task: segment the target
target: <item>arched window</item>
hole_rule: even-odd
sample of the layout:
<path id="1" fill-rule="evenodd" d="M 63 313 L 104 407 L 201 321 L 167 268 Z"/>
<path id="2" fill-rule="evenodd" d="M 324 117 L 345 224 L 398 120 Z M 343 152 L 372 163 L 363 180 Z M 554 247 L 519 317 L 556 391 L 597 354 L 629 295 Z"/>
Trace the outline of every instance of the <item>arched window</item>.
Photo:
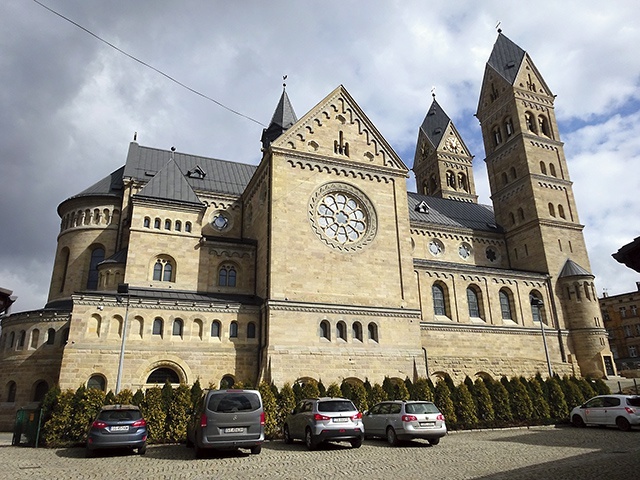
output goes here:
<path id="1" fill-rule="evenodd" d="M 105 256 L 105 252 L 103 248 L 98 247 L 93 249 L 90 261 L 88 278 L 86 288 L 89 290 L 96 290 L 98 286 L 98 279 L 99 277 L 97 268 L 98 264 L 102 262 Z"/>
<path id="2" fill-rule="evenodd" d="M 541 294 L 538 291 L 534 290 L 530 292 L 530 300 L 533 323 L 534 322 L 538 323 L 542 320 L 546 325 L 546 318 Z"/>
<path id="3" fill-rule="evenodd" d="M 15 332 L 11 332 L 9 335 L 9 348 L 13 348 L 15 339 Z"/>
<path id="4" fill-rule="evenodd" d="M 183 332 L 183 327 L 184 325 L 182 319 L 176 318 L 173 323 L 172 334 L 172 335 L 177 336 L 182 336 Z"/>
<path id="5" fill-rule="evenodd" d="M 468 191 L 468 187 L 466 175 L 463 173 L 458 173 L 458 187 L 459 189 L 464 191 Z"/>
<path id="6" fill-rule="evenodd" d="M 548 122 L 547 118 L 543 115 L 539 115 L 538 118 L 538 122 L 540 134 L 550 137 L 549 125 Z"/>
<path id="7" fill-rule="evenodd" d="M 23 330 L 19 332 L 17 348 L 20 349 L 24 348 L 26 337 L 26 332 Z"/>
<path id="8" fill-rule="evenodd" d="M 509 117 L 508 116 L 505 120 L 505 130 L 508 138 L 512 136 L 514 132 L 513 127 L 513 123 L 511 118 Z"/>
<path id="9" fill-rule="evenodd" d="M 503 185 L 507 185 L 508 183 L 508 176 L 506 172 L 502 172 L 501 176 Z"/>
<path id="10" fill-rule="evenodd" d="M 106 382 L 105 378 L 101 375 L 92 375 L 89 379 L 87 383 L 87 389 L 96 389 L 101 391 L 105 391 L 106 387 Z"/>
<path id="11" fill-rule="evenodd" d="M 509 212 L 509 215 L 510 225 L 515 225 L 515 217 L 513 213 L 511 212 Z"/>
<path id="12" fill-rule="evenodd" d="M 451 171 L 447 171 L 446 174 L 446 178 L 447 186 L 456 189 L 456 178 L 455 173 Z"/>
<path id="13" fill-rule="evenodd" d="M 220 382 L 220 389 L 225 390 L 223 389 L 228 389 L 233 387 L 235 383 L 235 379 L 230 375 L 224 375 Z"/>
<path id="14" fill-rule="evenodd" d="M 512 180 L 513 180 L 517 179 L 517 175 L 515 167 L 511 167 L 510 170 L 510 175 Z"/>
<path id="15" fill-rule="evenodd" d="M 171 221 L 170 219 L 166 219 L 164 225 L 164 229 L 167 230 L 171 230 Z"/>
<path id="16" fill-rule="evenodd" d="M 502 137 L 500 129 L 497 126 L 492 129 L 492 133 L 494 142 L 494 146 L 499 146 L 502 142 Z"/>
<path id="17" fill-rule="evenodd" d="M 229 336 L 231 338 L 237 338 L 238 336 L 238 324 L 236 321 L 232 321 L 230 325 Z"/>
<path id="18" fill-rule="evenodd" d="M 220 338 L 221 332 L 221 325 L 219 321 L 215 320 L 212 322 L 211 329 L 211 337 L 218 338 Z"/>
<path id="19" fill-rule="evenodd" d="M 150 223 L 151 221 L 149 217 L 145 217 L 144 220 L 143 226 L 146 228 L 150 228 Z"/>
<path id="20" fill-rule="evenodd" d="M 154 335 L 158 335 L 162 336 L 163 332 L 163 319 L 158 317 L 156 318 L 155 318 L 153 323 L 152 334 Z"/>
<path id="21" fill-rule="evenodd" d="M 159 218 L 155 218 L 154 223 L 154 228 L 156 229 L 160 229 L 161 224 L 161 220 Z"/>
<path id="22" fill-rule="evenodd" d="M 378 325 L 372 322 L 368 324 L 368 339 L 371 341 L 378 342 Z"/>
<path id="23" fill-rule="evenodd" d="M 545 163 L 542 161 L 540 161 L 540 170 L 542 174 L 546 175 L 547 173 L 547 171 Z"/>
<path id="24" fill-rule="evenodd" d="M 551 163 L 549 165 L 549 170 L 551 175 L 555 177 L 557 176 L 556 173 L 555 165 Z"/>
<path id="25" fill-rule="evenodd" d="M 330 325 L 328 321 L 327 320 L 323 320 L 320 324 L 320 337 L 329 340 L 331 340 L 330 329 Z"/>
<path id="26" fill-rule="evenodd" d="M 64 247 L 61 253 L 61 257 L 63 266 L 63 270 L 61 282 L 59 292 L 63 292 L 64 290 L 65 285 L 66 281 L 69 262 L 69 256 L 70 252 L 68 248 Z"/>
<path id="27" fill-rule="evenodd" d="M 337 323 L 337 338 L 346 341 L 346 324 L 342 321 L 341 321 Z"/>
<path id="28" fill-rule="evenodd" d="M 31 337 L 30 348 L 35 349 L 38 347 L 39 337 L 39 331 L 38 329 L 34 329 L 31 334 Z"/>
<path id="29" fill-rule="evenodd" d="M 536 130 L 536 125 L 534 124 L 533 115 L 529 112 L 525 112 L 525 123 L 528 131 L 532 132 L 533 133 L 537 133 Z"/>
<path id="30" fill-rule="evenodd" d="M 251 339 L 256 338 L 256 324 L 253 322 L 249 322 L 247 326 L 247 338 Z"/>
<path id="31" fill-rule="evenodd" d="M 181 231 L 182 225 L 181 221 L 180 220 L 176 220 L 175 223 L 175 230 L 177 231 Z"/>
<path id="32" fill-rule="evenodd" d="M 438 284 L 434 284 L 432 288 L 432 292 L 434 305 L 434 314 L 437 315 L 446 316 L 446 305 L 445 294 L 444 290 L 442 286 Z"/>
<path id="33" fill-rule="evenodd" d="M 513 320 L 511 304 L 511 293 L 506 289 L 500 289 L 499 295 L 501 310 L 502 320 Z"/>
<path id="34" fill-rule="evenodd" d="M 519 220 L 524 220 L 525 218 L 524 211 L 522 207 L 518 208 L 518 214 Z"/>
<path id="35" fill-rule="evenodd" d="M 55 341 L 55 339 L 56 333 L 54 328 L 49 328 L 47 332 L 47 337 L 46 344 L 49 345 L 53 345 Z"/>
<path id="36" fill-rule="evenodd" d="M 33 396 L 33 402 L 41 402 L 44 398 L 49 389 L 48 383 L 44 380 L 40 380 L 34 385 Z"/>
<path id="37" fill-rule="evenodd" d="M 362 327 L 361 323 L 357 321 L 353 323 L 352 328 L 352 333 L 353 339 L 362 342 L 363 339 L 362 334 Z"/>
<path id="38" fill-rule="evenodd" d="M 549 214 L 553 217 L 557 216 L 556 215 L 555 212 L 555 208 L 553 204 L 551 203 L 548 204 Z"/>
<path id="39" fill-rule="evenodd" d="M 473 318 L 481 318 L 481 314 L 480 309 L 478 294 L 475 288 L 469 286 L 466 291 L 467 295 L 468 308 L 469 312 L 469 316 Z"/>
<path id="40" fill-rule="evenodd" d="M 562 219 L 566 218 L 565 215 L 563 206 L 560 203 L 558 206 L 558 214 Z"/>
<path id="41" fill-rule="evenodd" d="M 14 403 L 15 401 L 17 390 L 17 386 L 15 382 L 14 381 L 10 381 L 7 386 L 7 397 L 6 401 L 9 403 Z"/>
<path id="42" fill-rule="evenodd" d="M 433 195 L 434 193 L 437 189 L 437 183 L 435 174 L 432 174 L 429 180 L 429 194 Z"/>
<path id="43" fill-rule="evenodd" d="M 237 273 L 235 267 L 231 265 L 224 265 L 220 267 L 218 279 L 218 285 L 221 286 L 236 287 L 237 279 Z"/>
<path id="44" fill-rule="evenodd" d="M 153 273 L 153 281 L 171 282 L 175 281 L 173 273 L 173 267 L 172 263 L 169 259 L 162 257 L 156 259 L 154 266 Z"/>
<path id="45" fill-rule="evenodd" d="M 185 225 L 185 232 L 190 233 L 192 229 L 192 225 L 191 222 L 186 222 Z"/>
<path id="46" fill-rule="evenodd" d="M 163 367 L 155 370 L 151 372 L 147 379 L 146 384 L 164 384 L 168 382 L 172 384 L 179 384 L 180 380 L 179 375 L 172 369 L 167 367 Z"/>

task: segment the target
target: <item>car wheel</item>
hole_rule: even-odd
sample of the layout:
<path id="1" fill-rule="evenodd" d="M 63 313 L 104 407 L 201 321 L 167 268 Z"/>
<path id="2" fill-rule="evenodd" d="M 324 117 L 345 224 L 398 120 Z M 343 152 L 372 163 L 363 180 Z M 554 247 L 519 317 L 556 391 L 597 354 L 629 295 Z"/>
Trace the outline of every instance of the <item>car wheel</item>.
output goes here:
<path id="1" fill-rule="evenodd" d="M 433 439 L 428 439 L 429 444 L 434 446 L 439 444 L 440 442 L 440 438 L 435 438 Z"/>
<path id="2" fill-rule="evenodd" d="M 397 446 L 398 444 L 398 439 L 395 431 L 392 427 L 388 427 L 386 432 L 387 436 L 387 440 L 390 445 L 393 446 Z"/>
<path id="3" fill-rule="evenodd" d="M 585 423 L 581 416 L 577 414 L 572 417 L 571 422 L 574 426 L 580 428 L 585 427 Z"/>
<path id="4" fill-rule="evenodd" d="M 137 453 L 140 455 L 145 455 L 147 448 L 146 443 L 144 446 L 140 447 L 137 449 Z"/>
<path id="5" fill-rule="evenodd" d="M 310 451 L 315 449 L 317 446 L 317 442 L 315 438 L 314 438 L 312 434 L 311 429 L 307 428 L 305 432 L 305 443 L 307 447 Z"/>
<path id="6" fill-rule="evenodd" d="M 284 425 L 283 430 L 283 435 L 284 443 L 287 444 L 292 444 L 293 442 L 293 440 L 290 434 L 289 428 L 288 425 Z"/>
<path id="7" fill-rule="evenodd" d="M 619 429 L 623 431 L 628 431 L 632 428 L 629 422 L 626 418 L 622 417 L 618 417 L 616 420 L 616 424 Z"/>
<path id="8" fill-rule="evenodd" d="M 251 451 L 250 449 L 252 455 L 257 455 L 261 453 L 262 446 L 261 445 L 257 445 L 253 447 L 252 446 Z"/>
<path id="9" fill-rule="evenodd" d="M 352 448 L 360 448 L 362 444 L 362 437 L 358 437 L 350 441 Z"/>

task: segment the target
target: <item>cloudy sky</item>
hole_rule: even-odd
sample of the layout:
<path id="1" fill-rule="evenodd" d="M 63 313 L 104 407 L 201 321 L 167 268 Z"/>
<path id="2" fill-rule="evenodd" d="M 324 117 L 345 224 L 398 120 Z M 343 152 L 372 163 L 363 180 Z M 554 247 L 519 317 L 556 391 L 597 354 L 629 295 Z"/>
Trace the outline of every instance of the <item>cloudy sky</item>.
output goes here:
<path id="1" fill-rule="evenodd" d="M 475 180 L 481 203 L 490 203 L 480 130 L 474 115 L 485 65 L 495 41 L 498 21 L 503 33 L 529 53 L 555 95 L 557 116 L 598 291 L 612 295 L 634 290 L 640 275 L 612 259 L 611 254 L 640 234 L 640 71 L 638 5 L 636 0 L 607 2 L 584 0 L 518 2 L 510 0 L 408 1 L 341 0 L 285 1 L 37 0 L 122 50 L 205 96 L 199 96 L 121 53 L 32 0 L 3 0 L 0 10 L 0 284 L 19 297 L 12 312 L 41 308 L 46 302 L 59 227 L 56 205 L 122 166 L 135 131 L 139 144 L 252 164 L 259 162 L 262 125 L 268 123 L 281 93 L 282 75 L 288 75 L 287 91 L 299 118 L 340 84 L 344 85 L 407 165 L 411 167 L 418 128 L 431 101 L 433 86 L 439 103 L 451 117 L 474 156 Z M 245 116 L 235 114 L 204 97 L 208 97 Z"/>

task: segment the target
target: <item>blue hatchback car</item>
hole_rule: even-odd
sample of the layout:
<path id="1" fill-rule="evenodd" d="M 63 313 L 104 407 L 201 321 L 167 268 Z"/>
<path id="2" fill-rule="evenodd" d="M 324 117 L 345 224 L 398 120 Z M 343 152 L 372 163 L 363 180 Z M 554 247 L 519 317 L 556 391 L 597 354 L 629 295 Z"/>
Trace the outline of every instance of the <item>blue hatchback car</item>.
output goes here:
<path id="1" fill-rule="evenodd" d="M 91 458 L 96 450 L 122 448 L 137 449 L 137 453 L 141 455 L 145 454 L 146 450 L 148 433 L 147 424 L 140 411 L 139 407 L 132 405 L 111 405 L 103 407 L 89 428 L 86 445 L 86 456 Z"/>

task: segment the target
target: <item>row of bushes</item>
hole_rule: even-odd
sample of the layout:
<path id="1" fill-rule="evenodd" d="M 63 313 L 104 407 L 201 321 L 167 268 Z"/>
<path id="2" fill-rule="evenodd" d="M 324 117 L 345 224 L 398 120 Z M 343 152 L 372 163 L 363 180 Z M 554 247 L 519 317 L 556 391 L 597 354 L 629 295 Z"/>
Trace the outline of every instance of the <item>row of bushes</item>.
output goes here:
<path id="1" fill-rule="evenodd" d="M 429 379 L 394 381 L 386 377 L 382 384 L 331 383 L 327 388 L 320 382 L 310 381 L 304 384 L 285 384 L 280 390 L 273 384 L 263 382 L 258 387 L 263 399 L 265 415 L 265 433 L 268 438 L 278 438 L 287 415 L 301 399 L 323 396 L 350 398 L 362 412 L 383 400 L 432 400 L 445 416 L 449 429 L 486 428 L 566 422 L 571 408 L 596 395 L 609 393 L 609 389 L 603 381 L 554 376 L 544 379 L 539 375 L 533 378 L 515 377 L 508 379 L 504 377 L 499 381 L 478 378 L 474 381 L 469 378 L 456 386 L 449 376 L 434 383 Z M 197 406 L 204 391 L 198 380 L 193 386 L 181 385 L 175 388 L 167 382 L 163 388 L 155 387 L 144 391 L 123 390 L 117 395 L 82 386 L 75 391 L 52 388 L 43 401 L 43 427 L 41 439 L 47 446 L 66 446 L 82 443 L 89 425 L 104 404 L 131 404 L 138 405 L 148 423 L 150 443 L 185 442 L 188 417 Z M 234 388 L 251 388 L 251 385 L 234 384 Z"/>

